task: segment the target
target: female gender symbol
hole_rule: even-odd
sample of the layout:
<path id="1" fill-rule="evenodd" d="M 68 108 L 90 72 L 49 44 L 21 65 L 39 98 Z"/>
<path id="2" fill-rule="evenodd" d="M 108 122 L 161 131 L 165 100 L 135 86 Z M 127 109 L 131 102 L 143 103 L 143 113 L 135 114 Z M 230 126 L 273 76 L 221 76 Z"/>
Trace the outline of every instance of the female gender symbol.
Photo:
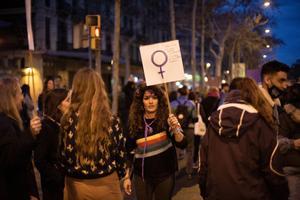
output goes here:
<path id="1" fill-rule="evenodd" d="M 158 51 L 153 52 L 151 56 L 151 60 L 152 62 L 155 66 L 160 68 L 160 71 L 158 73 L 162 75 L 160 76 L 164 79 L 163 73 L 166 72 L 162 70 L 163 65 L 165 65 L 166 64 L 168 60 L 168 56 L 167 55 L 164 51 L 160 50 L 156 50 Z M 154 57 L 157 53 L 161 53 L 164 57 L 164 59 L 162 63 L 158 63 L 154 61 Z"/>

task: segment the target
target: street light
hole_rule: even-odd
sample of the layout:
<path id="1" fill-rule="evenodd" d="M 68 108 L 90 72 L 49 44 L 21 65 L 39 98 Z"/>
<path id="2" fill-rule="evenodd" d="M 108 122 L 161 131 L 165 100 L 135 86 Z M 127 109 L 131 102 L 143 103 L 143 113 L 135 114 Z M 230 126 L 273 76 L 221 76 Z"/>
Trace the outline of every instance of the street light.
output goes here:
<path id="1" fill-rule="evenodd" d="M 270 33 L 271 30 L 269 29 L 265 29 L 265 33 L 267 34 Z"/>
<path id="2" fill-rule="evenodd" d="M 263 57 L 264 59 L 267 58 L 267 55 L 264 54 Z"/>
<path id="3" fill-rule="evenodd" d="M 270 45 L 266 45 L 266 48 L 270 48 Z"/>
<path id="4" fill-rule="evenodd" d="M 208 77 L 206 75 L 204 78 L 205 83 L 206 82 L 208 82 Z"/>
<path id="5" fill-rule="evenodd" d="M 265 1 L 263 5 L 265 6 L 263 7 L 267 7 L 266 8 L 270 6 L 271 2 L 270 4 L 270 1 Z"/>
<path id="6" fill-rule="evenodd" d="M 211 67 L 211 63 L 208 62 L 207 61 L 206 66 L 207 69 Z"/>

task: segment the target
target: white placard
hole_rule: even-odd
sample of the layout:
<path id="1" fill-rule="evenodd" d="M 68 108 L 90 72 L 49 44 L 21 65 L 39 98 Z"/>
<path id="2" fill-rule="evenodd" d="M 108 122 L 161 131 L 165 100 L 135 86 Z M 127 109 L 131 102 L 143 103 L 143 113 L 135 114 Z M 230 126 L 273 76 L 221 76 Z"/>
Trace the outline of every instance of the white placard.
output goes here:
<path id="1" fill-rule="evenodd" d="M 150 45 L 140 46 L 140 50 L 145 77 L 147 86 L 152 85 L 176 81 L 183 80 L 184 78 L 184 72 L 181 54 L 178 40 L 175 40 L 167 42 L 159 43 Z"/>
<path id="2" fill-rule="evenodd" d="M 232 71 L 232 76 L 233 78 L 238 77 L 245 77 L 246 75 L 246 68 L 245 63 L 233 63 L 232 66 L 233 64 Z"/>

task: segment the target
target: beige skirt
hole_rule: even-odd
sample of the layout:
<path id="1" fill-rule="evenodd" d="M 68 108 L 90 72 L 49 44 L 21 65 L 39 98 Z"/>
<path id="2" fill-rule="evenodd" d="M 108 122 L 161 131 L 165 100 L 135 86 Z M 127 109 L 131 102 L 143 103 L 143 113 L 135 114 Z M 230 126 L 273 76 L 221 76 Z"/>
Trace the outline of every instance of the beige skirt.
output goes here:
<path id="1" fill-rule="evenodd" d="M 123 200 L 120 188 L 120 183 L 116 172 L 115 172 L 107 176 L 95 179 L 77 179 L 69 177 L 66 177 L 65 186 L 64 196 L 64 200 Z"/>

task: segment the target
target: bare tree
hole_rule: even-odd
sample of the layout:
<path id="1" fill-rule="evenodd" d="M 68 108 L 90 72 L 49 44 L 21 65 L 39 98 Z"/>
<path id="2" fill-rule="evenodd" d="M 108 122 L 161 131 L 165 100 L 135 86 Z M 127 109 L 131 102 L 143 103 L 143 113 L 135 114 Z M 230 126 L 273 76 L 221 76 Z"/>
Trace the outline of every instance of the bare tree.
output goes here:
<path id="1" fill-rule="evenodd" d="M 191 57 L 192 75 L 192 82 L 194 90 L 195 88 L 195 84 L 196 66 L 196 18 L 197 4 L 197 0 L 194 0 L 193 4 L 192 19 L 192 32 L 191 39 L 192 37 L 191 44 Z"/>
<path id="2" fill-rule="evenodd" d="M 201 59 L 200 64 L 201 70 L 202 84 L 204 87 L 205 83 L 204 78 L 206 74 L 205 67 L 205 8 L 204 10 L 205 4 L 205 0 L 202 0 L 201 7 L 201 44 Z"/>
<path id="3" fill-rule="evenodd" d="M 126 82 L 129 78 L 131 72 L 130 68 L 131 64 L 130 62 L 131 56 L 130 51 L 130 47 L 134 41 L 135 40 L 135 36 L 132 36 L 134 37 L 124 39 L 122 47 L 122 51 L 125 59 L 125 77 L 124 81 L 126 84 Z"/>
<path id="4" fill-rule="evenodd" d="M 215 74 L 217 77 L 221 77 L 222 64 L 225 53 L 225 48 L 229 49 L 230 54 L 229 58 L 230 62 L 233 62 L 233 55 L 238 63 L 244 53 L 249 52 L 254 52 L 255 48 L 257 50 L 261 49 L 262 44 L 264 44 L 262 35 L 256 32 L 255 33 L 255 28 L 265 23 L 267 16 L 262 17 L 262 15 L 257 13 L 263 13 L 262 7 L 259 3 L 255 1 L 243 0 L 221 0 L 212 2 L 209 3 L 213 10 L 209 17 L 209 26 L 208 35 L 210 38 L 210 51 L 215 59 Z M 229 43 L 229 47 L 227 46 Z"/>
<path id="5" fill-rule="evenodd" d="M 225 43 L 227 40 L 231 32 L 232 28 L 231 16 L 227 13 L 226 14 L 218 16 L 217 18 L 211 20 L 209 25 L 210 25 L 211 40 L 210 45 L 209 47 L 210 51 L 214 57 L 215 61 L 215 76 L 220 78 L 221 76 L 222 63 L 224 54 L 225 47 Z"/>
<path id="6" fill-rule="evenodd" d="M 176 39 L 176 30 L 175 17 L 175 13 L 174 0 L 169 0 L 169 6 L 170 14 L 170 18 L 171 34 L 171 39 L 174 40 Z"/>
<path id="7" fill-rule="evenodd" d="M 114 17 L 115 15 L 114 22 L 114 34 L 113 53 L 113 83 L 112 110 L 113 114 L 115 114 L 118 112 L 118 108 L 119 88 L 119 68 L 120 48 L 120 14 L 121 0 L 115 0 L 115 5 L 114 10 L 115 12 Z"/>

